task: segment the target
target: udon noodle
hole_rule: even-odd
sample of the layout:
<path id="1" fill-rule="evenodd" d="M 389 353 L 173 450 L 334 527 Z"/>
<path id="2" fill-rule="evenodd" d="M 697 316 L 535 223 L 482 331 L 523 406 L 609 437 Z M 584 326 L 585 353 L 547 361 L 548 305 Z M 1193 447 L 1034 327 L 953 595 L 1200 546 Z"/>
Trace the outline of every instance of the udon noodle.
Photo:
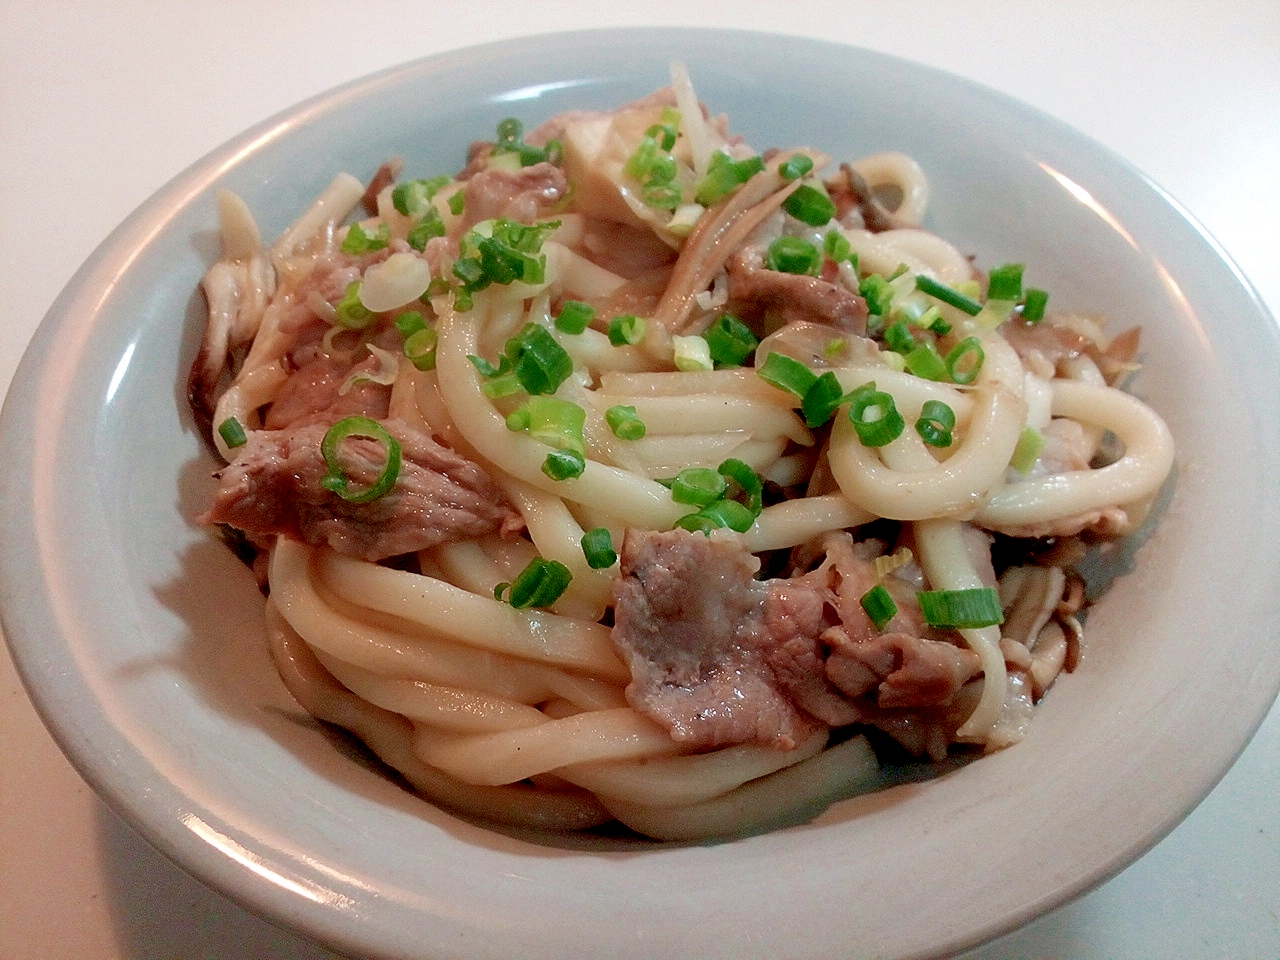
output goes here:
<path id="1" fill-rule="evenodd" d="M 661 840 L 731 836 L 810 815 L 833 797 L 876 786 L 885 758 L 934 760 L 1009 747 L 1025 735 L 1038 699 L 1079 656 L 1085 595 L 1076 566 L 1088 548 L 1132 532 L 1171 470 L 1173 443 L 1159 416 L 1116 384 L 1136 367 L 1136 331 L 1109 338 L 1098 318 L 1046 310 L 1046 294 L 1023 284 L 1020 263 L 977 269 L 966 254 L 924 227 L 930 186 L 912 158 L 890 152 L 836 165 L 810 147 L 756 151 L 701 105 L 678 64 L 670 87 L 613 111 L 564 113 L 530 132 L 508 119 L 456 175 L 410 180 L 393 160 L 367 184 L 342 173 L 270 247 L 239 197 L 220 195 L 223 256 L 204 277 L 209 323 L 189 381 L 192 406 L 225 464 L 206 520 L 247 548 L 264 589 L 271 651 L 288 689 L 313 716 L 348 729 L 428 800 L 483 819 L 560 831 L 615 822 Z"/>

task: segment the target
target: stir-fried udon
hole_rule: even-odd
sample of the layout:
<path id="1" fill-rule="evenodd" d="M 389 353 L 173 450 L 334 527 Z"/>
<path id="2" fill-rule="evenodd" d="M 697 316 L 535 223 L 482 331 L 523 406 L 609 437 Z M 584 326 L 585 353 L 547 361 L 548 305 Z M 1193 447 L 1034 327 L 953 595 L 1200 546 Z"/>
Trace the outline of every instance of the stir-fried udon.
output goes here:
<path id="1" fill-rule="evenodd" d="M 449 176 L 390 161 L 367 183 L 343 173 L 268 247 L 240 198 L 220 195 L 223 255 L 203 279 L 210 319 L 189 381 L 192 408 L 225 462 L 206 521 L 247 547 L 264 588 L 271 653 L 290 692 L 313 716 L 350 730 L 427 799 L 483 819 L 564 831 L 616 822 L 663 840 L 734 835 L 810 814 L 834 797 L 877 785 L 884 758 L 935 760 L 1009 747 L 1025 736 L 1038 700 L 1080 656 L 1085 589 L 1076 567 L 1087 550 L 1133 531 L 1171 470 L 1173 443 L 1159 416 L 1116 384 L 1136 368 L 1137 331 L 1108 336 L 1099 318 L 1057 311 L 1020 262 L 981 264 L 923 226 L 930 188 L 914 160 L 891 152 L 840 163 L 807 146 L 755 150 L 701 104 L 679 65 L 668 88 L 613 111 L 563 113 L 530 130 L 508 119 Z"/>

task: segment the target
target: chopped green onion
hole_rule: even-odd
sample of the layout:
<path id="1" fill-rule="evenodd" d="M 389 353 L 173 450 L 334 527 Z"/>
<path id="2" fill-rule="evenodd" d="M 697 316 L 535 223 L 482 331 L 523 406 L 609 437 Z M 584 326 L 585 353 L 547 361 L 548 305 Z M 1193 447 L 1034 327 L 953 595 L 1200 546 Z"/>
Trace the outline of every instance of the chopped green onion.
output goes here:
<path id="1" fill-rule="evenodd" d="M 512 368 L 522 387 L 532 395 L 551 394 L 569 377 L 573 370 L 573 360 L 546 328 L 534 323 L 527 323 L 517 336 L 508 340 L 504 353 L 510 360 Z"/>
<path id="2" fill-rule="evenodd" d="M 547 455 L 541 468 L 542 472 L 552 480 L 560 481 L 581 476 L 585 469 L 585 456 L 573 450 L 553 450 Z"/>
<path id="3" fill-rule="evenodd" d="M 427 328 L 426 320 L 421 312 L 412 310 L 403 312 L 394 318 L 393 323 L 399 333 L 406 339 L 415 333 Z"/>
<path id="4" fill-rule="evenodd" d="M 783 201 L 783 209 L 793 217 L 810 226 L 825 226 L 836 214 L 835 204 L 825 192 L 808 184 L 801 184 Z"/>
<path id="5" fill-rule="evenodd" d="M 999 300 L 1018 301 L 1022 296 L 1022 279 L 1024 264 L 1011 263 L 992 269 L 989 274 L 987 300 Z"/>
<path id="6" fill-rule="evenodd" d="M 822 255 L 814 245 L 801 237 L 783 236 L 774 240 L 769 246 L 765 258 L 767 267 L 772 270 L 786 273 L 802 275 L 817 275 L 822 265 Z"/>
<path id="7" fill-rule="evenodd" d="M 709 504 L 698 512 L 701 516 L 715 521 L 719 526 L 726 527 L 740 533 L 746 532 L 755 523 L 756 515 L 750 509 L 737 501 L 726 499 L 719 499 Z"/>
<path id="8" fill-rule="evenodd" d="M 954 307 L 972 316 L 978 315 L 982 309 L 982 304 L 954 288 L 941 283 L 925 275 L 921 274 L 916 276 L 916 287 L 922 292 Z"/>
<path id="9" fill-rule="evenodd" d="M 360 223 L 355 223 L 350 226 L 341 246 L 342 251 L 347 254 L 358 255 L 384 249 L 388 244 L 390 237 L 389 225 L 384 223 L 377 226 L 373 233 L 366 232 Z"/>
<path id="10" fill-rule="evenodd" d="M 1033 426 L 1025 426 L 1021 433 L 1010 460 L 1010 466 L 1019 473 L 1028 475 L 1034 467 L 1045 445 L 1045 439 L 1040 430 Z"/>
<path id="11" fill-rule="evenodd" d="M 677 475 L 671 487 L 672 500 L 678 503 L 704 507 L 724 497 L 727 487 L 725 478 L 716 470 L 703 467 L 695 467 L 683 470 Z"/>
<path id="12" fill-rule="evenodd" d="M 843 388 L 834 372 L 827 371 L 815 379 L 805 393 L 801 403 L 801 410 L 807 426 L 811 428 L 816 428 L 828 422 L 844 398 Z"/>
<path id="13" fill-rule="evenodd" d="M 721 528 L 725 525 L 716 519 L 699 511 L 682 516 L 675 522 L 674 527 L 691 531 L 707 533 L 713 530 Z"/>
<path id="14" fill-rule="evenodd" d="M 860 599 L 860 604 L 878 630 L 882 631 L 898 612 L 897 605 L 888 591 L 883 585 L 877 584 L 865 593 Z"/>
<path id="15" fill-rule="evenodd" d="M 982 587 L 956 590 L 921 591 L 917 595 L 925 621 L 932 626 L 947 628 L 980 628 L 1003 623 L 1004 617 L 999 598 L 995 588 Z"/>
<path id="16" fill-rule="evenodd" d="M 711 206 L 725 197 L 765 168 L 764 160 L 758 156 L 754 156 L 735 161 L 721 151 L 712 154 L 712 162 L 705 177 L 698 186 L 695 198 L 696 202 L 704 206 Z"/>
<path id="17" fill-rule="evenodd" d="M 775 352 L 770 352 L 763 365 L 757 368 L 757 375 L 771 385 L 790 392 L 802 399 L 818 378 L 806 365 L 787 355 Z"/>
<path id="18" fill-rule="evenodd" d="M 703 337 L 707 342 L 711 359 L 716 366 L 740 366 L 755 350 L 760 342 L 750 328 L 740 320 L 730 314 L 726 313 L 719 316 L 704 333 Z"/>
<path id="19" fill-rule="evenodd" d="M 579 454 L 585 454 L 585 443 L 583 433 L 586 413 L 583 408 L 572 402 L 549 396 L 532 396 L 524 406 L 529 415 L 528 430 L 530 436 L 542 443 L 557 449 L 571 450 Z"/>
<path id="20" fill-rule="evenodd" d="M 234 415 L 224 420 L 218 427 L 218 431 L 228 448 L 235 448 L 244 445 L 247 441 L 247 434 L 239 420 Z"/>
<path id="21" fill-rule="evenodd" d="M 465 193 L 460 190 L 449 196 L 446 202 L 450 211 L 454 216 L 458 216 L 463 213 L 465 206 Z"/>
<path id="22" fill-rule="evenodd" d="M 514 432 L 518 432 L 528 430 L 531 424 L 532 418 L 527 405 L 518 408 L 507 415 L 505 419 L 505 424 L 508 430 Z"/>
<path id="23" fill-rule="evenodd" d="M 434 329 L 425 327 L 409 335 L 405 340 L 403 350 L 404 354 L 416 369 L 423 371 L 435 369 L 436 363 L 436 354 L 438 343 L 438 332 Z"/>
<path id="24" fill-rule="evenodd" d="M 883 334 L 884 343 L 892 350 L 901 354 L 906 355 L 917 346 L 916 341 L 909 331 L 907 321 L 899 320 L 887 326 Z"/>
<path id="25" fill-rule="evenodd" d="M 445 224 L 433 206 L 429 213 L 411 227 L 407 233 L 406 238 L 407 243 L 414 249 L 420 251 L 424 250 L 431 239 L 444 236 L 446 232 Z"/>
<path id="26" fill-rule="evenodd" d="M 837 262 L 845 261 L 852 256 L 852 246 L 847 237 L 837 229 L 832 228 L 824 235 L 823 242 L 824 253 L 831 259 Z"/>
<path id="27" fill-rule="evenodd" d="M 607 409 L 605 415 L 606 421 L 614 435 L 624 440 L 634 441 L 643 438 L 646 434 L 646 426 L 639 417 L 635 406 L 625 405 L 616 405 Z"/>
<path id="28" fill-rule="evenodd" d="M 402 460 L 401 444 L 377 421 L 365 416 L 349 416 L 338 421 L 327 431 L 321 442 L 321 452 L 328 471 L 321 480 L 321 486 L 349 502 L 363 504 L 380 498 L 392 489 L 400 471 Z M 342 443 L 352 437 L 371 439 L 381 444 L 386 452 L 384 470 L 373 483 L 363 490 L 349 491 L 349 480 L 339 459 L 339 450 Z"/>
<path id="29" fill-rule="evenodd" d="M 1049 295 L 1046 291 L 1036 288 L 1028 288 L 1025 293 L 1022 315 L 1023 320 L 1034 324 L 1044 319 L 1045 309 Z"/>
<path id="30" fill-rule="evenodd" d="M 654 137 L 646 135 L 641 140 L 622 168 L 627 175 L 639 181 L 644 181 L 648 176 L 650 171 L 661 155 L 662 149 Z"/>
<path id="31" fill-rule="evenodd" d="M 589 304 L 581 301 L 570 300 L 564 302 L 559 313 L 554 320 L 555 329 L 568 334 L 580 334 L 584 332 L 596 315 L 596 309 Z"/>
<path id="32" fill-rule="evenodd" d="M 499 364 L 495 366 L 484 358 L 474 355 L 467 355 L 467 358 L 484 378 L 493 379 L 509 373 L 511 369 L 511 360 L 505 355 L 499 359 Z"/>
<path id="33" fill-rule="evenodd" d="M 708 342 L 702 337 L 697 335 L 681 336 L 672 336 L 673 356 L 673 362 L 678 370 L 688 372 L 713 370 L 714 366 Z"/>
<path id="34" fill-rule="evenodd" d="M 953 382 L 963 385 L 972 383 L 979 374 L 985 359 L 985 353 L 980 339 L 975 336 L 970 336 L 961 341 L 948 352 L 945 360 L 946 372 Z"/>
<path id="35" fill-rule="evenodd" d="M 523 136 L 523 125 L 517 118 L 506 118 L 497 125 L 497 138 L 492 151 L 493 156 L 512 154 L 516 156 L 522 168 L 541 162 L 552 160 L 560 151 L 559 143 L 553 148 L 554 141 L 548 142 L 547 148 L 541 148 L 525 143 Z"/>
<path id="36" fill-rule="evenodd" d="M 850 394 L 850 406 L 848 416 L 864 446 L 873 447 L 884 446 L 900 436 L 905 427 L 905 420 L 897 409 L 892 396 L 886 392 L 878 391 L 873 382 L 864 385 Z"/>
<path id="37" fill-rule="evenodd" d="M 617 554 L 613 547 L 610 531 L 606 528 L 600 527 L 586 532 L 581 539 L 581 547 L 588 565 L 592 569 L 607 569 L 617 562 Z"/>
<path id="38" fill-rule="evenodd" d="M 548 607 L 555 603 L 568 587 L 572 580 L 572 575 L 568 567 L 558 561 L 535 557 L 510 585 L 509 602 L 515 608 Z"/>
<path id="39" fill-rule="evenodd" d="M 428 215 L 428 211 L 432 209 L 431 201 L 440 188 L 452 182 L 452 178 L 446 175 L 442 175 L 429 179 L 416 179 L 397 185 L 392 192 L 392 203 L 396 210 L 403 215 L 416 218 Z"/>
<path id="40" fill-rule="evenodd" d="M 746 506 L 757 517 L 763 509 L 763 482 L 758 474 L 746 462 L 736 458 L 729 458 L 719 465 L 718 472 L 728 480 L 732 481 L 741 488 L 747 499 Z"/>
<path id="41" fill-rule="evenodd" d="M 361 286 L 361 281 L 352 281 L 347 287 L 343 296 L 335 305 L 335 318 L 338 324 L 347 329 L 357 330 L 365 328 L 373 321 L 375 314 L 360 302 L 359 294 Z"/>
<path id="42" fill-rule="evenodd" d="M 778 171 L 784 180 L 793 181 L 811 172 L 814 166 L 812 158 L 807 155 L 798 153 L 790 157 L 780 165 Z"/>
<path id="43" fill-rule="evenodd" d="M 953 409 L 944 402 L 936 400 L 928 400 L 922 406 L 921 414 L 916 424 L 916 430 L 927 445 L 940 448 L 949 447 L 952 443 L 956 418 Z"/>
<path id="44" fill-rule="evenodd" d="M 683 194 L 679 186 L 669 183 L 650 183 L 643 188 L 643 197 L 645 204 L 659 210 L 674 211 L 683 205 Z"/>
<path id="45" fill-rule="evenodd" d="M 519 380 L 513 372 L 509 372 L 485 381 L 481 386 L 482 392 L 490 399 L 496 399 L 515 395 L 522 392 L 523 388 Z"/>
<path id="46" fill-rule="evenodd" d="M 615 346 L 634 345 L 643 340 L 647 329 L 647 324 L 644 318 L 631 314 L 624 314 L 613 317 L 610 321 L 608 328 L 608 336 L 611 344 Z"/>
<path id="47" fill-rule="evenodd" d="M 859 293 L 867 303 L 868 312 L 873 315 L 883 316 L 888 314 L 894 295 L 894 288 L 881 274 L 870 274 L 859 283 Z"/>
<path id="48" fill-rule="evenodd" d="M 930 343 L 922 343 L 911 350 L 904 357 L 905 369 L 915 376 L 934 381 L 942 381 L 948 376 L 948 369 L 943 359 Z"/>

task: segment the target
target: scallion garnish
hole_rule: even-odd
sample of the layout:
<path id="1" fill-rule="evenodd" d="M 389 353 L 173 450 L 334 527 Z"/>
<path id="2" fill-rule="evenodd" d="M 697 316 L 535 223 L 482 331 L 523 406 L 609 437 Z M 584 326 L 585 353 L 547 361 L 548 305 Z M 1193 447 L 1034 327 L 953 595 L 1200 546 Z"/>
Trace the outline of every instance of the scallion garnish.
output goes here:
<path id="1" fill-rule="evenodd" d="M 581 301 L 570 300 L 564 302 L 559 313 L 554 320 L 555 328 L 564 333 L 576 335 L 584 332 L 596 315 L 596 309 L 589 304 Z"/>
<path id="2" fill-rule="evenodd" d="M 851 243 L 845 235 L 833 227 L 825 233 L 823 240 L 824 254 L 837 263 L 847 260 L 853 255 Z"/>
<path id="3" fill-rule="evenodd" d="M 826 225 L 836 214 L 835 204 L 825 192 L 809 184 L 800 184 L 783 203 L 784 210 L 794 218 L 808 225 L 817 227 Z"/>
<path id="4" fill-rule="evenodd" d="M 942 381 L 948 376 L 948 369 L 944 360 L 930 343 L 921 343 L 909 351 L 904 357 L 904 365 L 906 370 L 917 377 L 934 381 Z"/>
<path id="5" fill-rule="evenodd" d="M 807 427 L 816 428 L 828 422 L 844 398 L 843 388 L 834 372 L 827 371 L 815 379 L 803 396 L 801 404 L 801 411 Z"/>
<path id="6" fill-rule="evenodd" d="M 951 407 L 942 401 L 928 400 L 923 404 L 920 416 L 916 423 L 916 430 L 925 443 L 931 446 L 941 448 L 949 447 L 953 441 L 953 432 L 955 425 L 955 414 Z"/>
<path id="7" fill-rule="evenodd" d="M 416 369 L 423 371 L 432 370 L 436 365 L 436 354 L 438 343 L 438 332 L 432 328 L 423 327 L 406 337 L 403 348 L 403 353 Z"/>
<path id="8" fill-rule="evenodd" d="M 877 390 L 874 382 L 861 386 L 849 395 L 850 405 L 848 416 L 864 446 L 873 447 L 884 446 L 899 437 L 905 427 L 905 420 L 897 408 L 892 396 L 885 392 Z"/>
<path id="9" fill-rule="evenodd" d="M 465 193 L 460 190 L 449 196 L 446 202 L 451 213 L 455 216 L 460 216 L 463 212 L 465 208 Z"/>
<path id="10" fill-rule="evenodd" d="M 860 597 L 860 604 L 878 630 L 882 630 L 891 621 L 898 611 L 897 605 L 888 591 L 883 585 L 877 584 Z"/>
<path id="11" fill-rule="evenodd" d="M 880 316 L 888 315 L 894 295 L 894 288 L 881 274 L 871 274 L 861 280 L 859 286 L 859 293 L 866 302 L 869 314 Z"/>
<path id="12" fill-rule="evenodd" d="M 790 157 L 779 166 L 778 171 L 784 180 L 793 181 L 811 172 L 814 165 L 812 158 L 804 154 L 796 154 Z"/>
<path id="13" fill-rule="evenodd" d="M 985 359 L 985 353 L 980 339 L 975 336 L 970 336 L 956 344 L 948 353 L 945 360 L 947 374 L 953 382 L 963 385 L 972 383 L 979 374 Z"/>
<path id="14" fill-rule="evenodd" d="M 703 467 L 695 467 L 683 470 L 676 476 L 670 488 L 672 500 L 678 503 L 704 507 L 724 497 L 727 487 L 725 477 L 716 470 Z"/>
<path id="15" fill-rule="evenodd" d="M 606 410 L 605 415 L 606 421 L 614 435 L 624 440 L 634 441 L 643 438 L 646 434 L 646 426 L 639 417 L 635 406 L 627 405 L 615 405 Z"/>
<path id="16" fill-rule="evenodd" d="M 610 531 L 606 528 L 600 527 L 586 532 L 581 539 L 581 547 L 588 565 L 592 569 L 607 569 L 617 562 L 617 554 L 613 547 Z"/>
<path id="17" fill-rule="evenodd" d="M 222 421 L 218 428 L 218 432 L 228 448 L 234 448 L 244 445 L 247 441 L 247 433 L 237 417 L 231 416 Z"/>
<path id="18" fill-rule="evenodd" d="M 790 236 L 783 236 L 774 240 L 768 247 L 765 260 L 769 269 L 785 273 L 816 276 L 819 272 L 822 264 L 822 254 L 812 243 L 800 237 Z"/>
<path id="19" fill-rule="evenodd" d="M 545 328 L 533 323 L 528 323 L 517 336 L 507 341 L 504 355 L 509 359 L 512 370 L 523 388 L 532 395 L 552 394 L 573 371 L 573 361 L 566 351 Z"/>
<path id="20" fill-rule="evenodd" d="M 349 416 L 338 421 L 327 431 L 321 442 L 321 453 L 328 469 L 321 481 L 321 487 L 352 503 L 367 503 L 382 497 L 392 489 L 400 472 L 402 460 L 401 444 L 377 421 L 365 416 Z M 372 484 L 362 490 L 349 490 L 350 482 L 339 458 L 340 448 L 344 441 L 353 437 L 371 439 L 382 445 L 385 451 L 385 464 L 382 472 Z"/>
<path id="21" fill-rule="evenodd" d="M 721 498 L 709 504 L 698 511 L 699 515 L 713 521 L 719 526 L 728 528 L 740 533 L 745 533 L 755 523 L 756 515 L 749 508 L 734 500 Z"/>
<path id="22" fill-rule="evenodd" d="M 1022 297 L 1022 277 L 1025 265 L 1017 263 L 1010 263 L 992 269 L 989 274 L 987 300 L 1016 301 Z"/>
<path id="23" fill-rule="evenodd" d="M 695 197 L 696 202 L 704 206 L 711 206 L 725 197 L 765 168 L 763 158 L 755 156 L 735 161 L 720 150 L 713 154 L 707 174 L 698 186 Z"/>
<path id="24" fill-rule="evenodd" d="M 423 251 L 431 239 L 444 236 L 446 232 L 445 224 L 433 206 L 427 214 L 409 229 L 406 236 L 406 241 L 414 250 Z"/>
<path id="25" fill-rule="evenodd" d="M 358 255 L 384 249 L 388 244 L 390 237 L 390 228 L 386 223 L 379 224 L 372 233 L 367 232 L 360 223 L 354 223 L 349 227 L 348 232 L 341 245 L 342 251 L 347 254 Z"/>
<path id="26" fill-rule="evenodd" d="M 763 365 L 757 368 L 757 376 L 774 386 L 792 393 L 802 399 L 818 378 L 806 365 L 787 355 L 770 351 Z"/>
<path id="27" fill-rule="evenodd" d="M 452 178 L 446 175 L 442 175 L 429 179 L 418 179 L 405 182 L 394 187 L 392 193 L 392 203 L 396 210 L 403 215 L 414 218 L 419 218 L 434 210 L 431 201 L 441 188 L 451 182 Z"/>
<path id="28" fill-rule="evenodd" d="M 1040 430 L 1033 426 L 1025 426 L 1021 433 L 1010 460 L 1010 466 L 1019 473 L 1028 475 L 1034 467 L 1045 445 L 1045 439 Z"/>
<path id="29" fill-rule="evenodd" d="M 941 283 L 924 274 L 916 275 L 916 286 L 918 290 L 960 310 L 972 316 L 976 316 L 982 311 L 982 304 L 954 288 Z"/>
<path id="30" fill-rule="evenodd" d="M 1026 288 L 1022 313 L 1022 320 L 1032 323 L 1042 321 L 1045 315 L 1045 309 L 1049 295 L 1046 291 L 1036 288 Z"/>
<path id="31" fill-rule="evenodd" d="M 730 458 L 719 464 L 718 471 L 725 478 L 734 482 L 743 492 L 747 499 L 746 506 L 757 517 L 763 509 L 763 482 L 758 474 L 746 462 L 736 458 Z"/>
<path id="32" fill-rule="evenodd" d="M 549 396 L 533 396 L 523 405 L 528 414 L 527 429 L 531 437 L 553 448 L 574 451 L 585 455 L 585 444 L 583 432 L 586 414 L 583 408 L 572 402 Z"/>
<path id="33" fill-rule="evenodd" d="M 716 367 L 739 366 L 755 351 L 759 341 L 750 328 L 740 320 L 728 313 L 719 316 L 704 333 L 703 337 L 707 342 L 711 359 Z"/>
<path id="34" fill-rule="evenodd" d="M 897 320 L 885 329 L 883 335 L 884 342 L 891 350 L 904 355 L 908 353 L 916 347 L 916 342 L 909 330 L 906 320 Z"/>
<path id="35" fill-rule="evenodd" d="M 610 343 L 616 346 L 634 345 L 643 341 L 647 328 L 647 324 L 644 318 L 631 314 L 624 314 L 613 317 L 610 321 L 608 327 L 608 336 Z"/>
<path id="36" fill-rule="evenodd" d="M 359 297 L 361 281 L 352 281 L 347 287 L 342 298 L 335 305 L 335 317 L 337 324 L 347 329 L 357 330 L 365 328 L 373 321 L 375 314 L 362 304 Z"/>
<path id="37" fill-rule="evenodd" d="M 517 156 L 521 167 L 528 166 L 551 159 L 550 142 L 547 148 L 541 148 L 525 143 L 523 137 L 523 125 L 517 118 L 506 118 L 497 125 L 497 138 L 492 151 L 493 155 L 513 154 Z"/>
<path id="38" fill-rule="evenodd" d="M 508 599 L 510 605 L 517 608 L 548 607 L 555 603 L 572 582 L 572 575 L 568 567 L 558 561 L 535 557 L 511 584 Z"/>
<path id="39" fill-rule="evenodd" d="M 1003 623 L 1004 617 L 997 591 L 989 587 L 955 590 L 920 591 L 917 595 L 925 621 L 932 626 L 946 628 L 980 628 Z"/>
<path id="40" fill-rule="evenodd" d="M 407 338 L 417 332 L 427 328 L 426 320 L 421 312 L 414 310 L 399 313 L 393 320 L 393 324 L 402 337 Z"/>
<path id="41" fill-rule="evenodd" d="M 547 455 L 541 468 L 542 472 L 551 479 L 557 481 L 574 478 L 581 476 L 585 469 L 585 457 L 576 450 L 553 450 Z"/>

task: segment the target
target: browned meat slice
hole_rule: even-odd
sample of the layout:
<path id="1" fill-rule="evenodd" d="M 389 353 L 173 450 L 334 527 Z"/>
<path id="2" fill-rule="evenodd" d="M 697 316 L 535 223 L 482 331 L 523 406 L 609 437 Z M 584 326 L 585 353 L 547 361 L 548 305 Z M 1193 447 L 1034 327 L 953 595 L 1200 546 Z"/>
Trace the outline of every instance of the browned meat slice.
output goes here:
<path id="1" fill-rule="evenodd" d="M 962 689 L 980 671 L 976 654 L 945 639 L 902 632 L 902 627 L 919 624 L 919 611 L 899 588 L 902 607 L 883 634 L 870 622 L 856 600 L 874 580 L 865 545 L 853 543 L 849 534 L 831 534 L 822 541 L 823 562 L 814 570 L 787 579 L 755 580 L 760 564 L 739 538 L 721 530 L 709 536 L 677 530 L 666 533 L 628 531 L 622 547 L 621 576 L 615 586 L 613 643 L 633 675 L 626 694 L 631 705 L 668 729 L 675 740 L 706 748 L 749 742 L 789 748 L 817 725 L 836 727 L 861 722 L 882 726 L 886 717 L 902 719 L 912 712 L 945 715 L 959 703 Z M 916 750 L 915 731 L 895 720 L 888 731 Z"/>
<path id="2" fill-rule="evenodd" d="M 384 426 L 402 444 L 403 464 L 393 490 L 365 505 L 349 502 L 320 486 L 327 469 L 319 447 L 330 423 L 312 422 L 285 430 L 255 432 L 233 462 L 218 473 L 219 486 L 211 509 L 200 518 L 202 522 L 228 524 L 258 539 L 277 533 L 314 544 L 325 544 L 346 555 L 375 560 L 428 548 L 437 544 L 519 529 L 520 518 L 482 468 L 399 421 L 384 421 Z M 366 485 L 377 479 L 385 462 L 385 452 L 377 442 L 352 438 L 343 445 L 343 459 L 349 479 Z"/>
<path id="3" fill-rule="evenodd" d="M 467 227 L 488 219 L 505 218 L 529 224 L 550 213 L 567 194 L 568 184 L 563 171 L 553 164 L 542 162 L 515 171 L 487 167 L 478 171 L 466 181 L 465 194 L 464 221 Z"/>
<path id="4" fill-rule="evenodd" d="M 941 640 L 934 640 L 901 633 L 885 633 L 870 639 L 851 641 L 836 627 L 823 637 L 834 648 L 825 665 L 827 678 L 852 698 L 872 694 L 879 706 L 886 708 L 936 706 L 950 703 L 964 684 L 979 671 L 979 659 L 972 651 Z"/>
<path id="5" fill-rule="evenodd" d="M 790 749 L 815 727 L 775 686 L 773 675 L 760 653 L 766 586 L 753 578 L 760 564 L 735 535 L 674 530 L 666 533 L 628 531 L 621 550 L 621 575 L 615 585 L 613 643 L 633 675 L 626 694 L 631 705 L 668 728 L 675 740 L 705 748 L 751 741 Z"/>
<path id="6" fill-rule="evenodd" d="M 727 264 L 729 300 L 742 314 L 762 314 L 769 328 L 780 327 L 798 321 L 818 323 L 861 335 L 866 331 L 867 307 L 862 297 L 831 279 L 771 270 L 766 267 L 762 249 L 757 246 L 743 248 L 730 258 Z"/>

